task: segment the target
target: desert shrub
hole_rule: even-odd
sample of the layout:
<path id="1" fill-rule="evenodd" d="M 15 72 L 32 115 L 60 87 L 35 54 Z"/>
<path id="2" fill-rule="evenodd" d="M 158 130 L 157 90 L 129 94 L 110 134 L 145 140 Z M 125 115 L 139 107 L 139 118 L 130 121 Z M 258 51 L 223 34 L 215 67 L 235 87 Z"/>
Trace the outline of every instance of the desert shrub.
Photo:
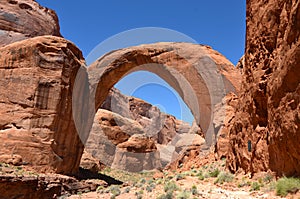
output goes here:
<path id="1" fill-rule="evenodd" d="M 216 169 L 214 169 L 211 171 L 209 171 L 209 176 L 212 177 L 217 177 L 219 175 L 220 171 L 217 167 Z"/>
<path id="2" fill-rule="evenodd" d="M 198 172 L 198 170 L 194 169 L 192 169 L 191 172 L 191 176 L 197 176 Z"/>
<path id="3" fill-rule="evenodd" d="M 142 190 L 138 191 L 140 192 L 135 192 L 136 198 L 138 199 L 142 199 L 142 198 L 144 191 Z"/>
<path id="4" fill-rule="evenodd" d="M 163 182 L 163 180 L 162 179 L 158 179 L 156 182 L 156 184 L 162 184 Z"/>
<path id="5" fill-rule="evenodd" d="M 192 195 L 197 195 L 198 193 L 198 191 L 196 185 L 193 185 L 191 189 Z"/>
<path id="6" fill-rule="evenodd" d="M 121 194 L 121 192 L 119 186 L 114 185 L 110 187 L 109 190 L 112 195 L 117 196 Z"/>
<path id="7" fill-rule="evenodd" d="M 202 174 L 198 176 L 198 179 L 202 181 L 203 180 L 205 179 L 204 175 Z"/>
<path id="8" fill-rule="evenodd" d="M 272 175 L 268 173 L 268 174 L 265 175 L 263 179 L 263 180 L 265 183 L 269 183 L 273 180 L 273 176 Z"/>
<path id="9" fill-rule="evenodd" d="M 289 178 L 285 177 L 278 179 L 276 186 L 276 194 L 279 196 L 285 196 L 289 193 L 294 193 L 300 190 L 300 180 L 299 178 L 295 178 L 291 177 Z"/>
<path id="10" fill-rule="evenodd" d="M 98 186 L 96 190 L 96 192 L 101 193 L 103 193 L 105 188 L 102 186 Z"/>
<path id="11" fill-rule="evenodd" d="M 253 182 L 251 185 L 251 187 L 250 191 L 256 191 L 260 190 L 261 185 L 257 182 Z"/>
<path id="12" fill-rule="evenodd" d="M 175 177 L 175 179 L 176 181 L 184 179 L 186 177 L 182 174 L 177 174 Z"/>
<path id="13" fill-rule="evenodd" d="M 146 187 L 146 191 L 148 192 L 152 192 L 153 190 L 153 188 L 149 185 L 147 186 Z"/>
<path id="14" fill-rule="evenodd" d="M 225 182 L 232 182 L 233 178 L 234 178 L 232 174 L 227 172 L 220 172 L 218 175 L 216 181 L 215 179 L 215 183 L 218 183 L 223 184 Z"/>
<path id="15" fill-rule="evenodd" d="M 173 199 L 173 192 L 169 191 L 169 192 L 162 194 L 161 195 L 156 198 L 158 199 Z"/>
<path id="16" fill-rule="evenodd" d="M 190 198 L 190 193 L 187 191 L 185 190 L 179 193 L 178 194 L 176 197 L 176 199 L 186 199 Z"/>
<path id="17" fill-rule="evenodd" d="M 238 182 L 237 186 L 240 188 L 245 186 L 249 186 L 252 184 L 250 182 L 244 179 L 241 180 L 243 181 Z"/>
<path id="18" fill-rule="evenodd" d="M 170 181 L 166 183 L 164 187 L 164 191 L 167 192 L 171 191 L 172 192 L 178 190 L 178 187 L 174 181 Z"/>

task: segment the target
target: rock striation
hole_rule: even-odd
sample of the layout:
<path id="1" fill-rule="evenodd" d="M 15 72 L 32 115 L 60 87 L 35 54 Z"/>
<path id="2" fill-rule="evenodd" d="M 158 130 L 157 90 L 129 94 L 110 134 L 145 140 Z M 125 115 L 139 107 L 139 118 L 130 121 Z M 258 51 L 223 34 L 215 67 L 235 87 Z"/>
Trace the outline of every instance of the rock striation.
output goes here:
<path id="1" fill-rule="evenodd" d="M 230 144 L 227 163 L 230 170 L 234 172 L 241 168 L 247 172 L 253 173 L 270 169 L 278 174 L 287 176 L 300 175 L 300 150 L 299 146 L 300 136 L 300 27 L 300 2 L 296 0 L 287 1 L 283 0 L 274 0 L 270 1 L 258 0 L 249 0 L 247 3 L 247 23 L 246 40 L 245 63 L 243 69 L 243 81 L 237 109 L 230 131 Z"/>

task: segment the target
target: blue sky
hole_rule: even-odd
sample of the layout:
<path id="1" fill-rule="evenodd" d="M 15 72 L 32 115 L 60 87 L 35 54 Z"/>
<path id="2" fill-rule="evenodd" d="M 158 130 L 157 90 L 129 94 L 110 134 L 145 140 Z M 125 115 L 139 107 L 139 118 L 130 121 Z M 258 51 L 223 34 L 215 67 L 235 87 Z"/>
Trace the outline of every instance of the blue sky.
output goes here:
<path id="1" fill-rule="evenodd" d="M 245 7 L 246 1 L 237 0 L 219 1 L 214 0 L 208 1 L 192 0 L 188 1 L 170 0 L 154 0 L 150 1 L 136 0 L 125 1 L 117 0 L 103 1 L 95 0 L 83 1 L 65 0 L 61 1 L 55 0 L 36 0 L 42 5 L 55 10 L 59 18 L 62 35 L 67 39 L 75 43 L 82 51 L 85 58 L 100 43 L 117 34 L 134 28 L 151 27 L 158 27 L 170 29 L 180 32 L 190 37 L 198 43 L 209 45 L 224 55 L 235 65 L 244 52 L 245 34 Z M 163 86 L 159 88 L 153 84 L 148 86 L 144 86 L 137 91 L 138 97 L 143 98 L 152 103 L 160 104 L 167 110 L 175 110 L 179 106 L 169 103 L 170 99 L 175 97 L 167 91 L 172 91 L 172 88 Z M 132 75 L 131 80 L 124 80 L 118 83 L 118 88 L 122 88 L 121 84 L 134 84 L 136 76 Z M 158 101 L 154 95 L 147 96 L 147 93 L 154 93 L 158 89 L 165 90 Z M 149 79 L 156 79 L 155 74 Z M 139 74 L 149 76 L 149 74 L 143 73 Z M 182 119 L 187 120 L 190 116 Z M 140 43 L 145 43 L 143 39 Z M 166 38 L 165 41 L 170 41 Z M 123 47 L 120 43 L 120 47 Z"/>

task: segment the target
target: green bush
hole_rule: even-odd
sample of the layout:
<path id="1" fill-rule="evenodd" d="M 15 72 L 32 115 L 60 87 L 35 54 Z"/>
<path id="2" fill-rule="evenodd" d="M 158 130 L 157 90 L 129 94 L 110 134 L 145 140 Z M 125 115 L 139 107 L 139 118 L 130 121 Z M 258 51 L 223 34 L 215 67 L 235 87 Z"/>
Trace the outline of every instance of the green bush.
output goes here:
<path id="1" fill-rule="evenodd" d="M 209 176 L 212 177 L 217 177 L 219 175 L 220 171 L 218 168 L 215 169 L 209 172 Z"/>
<path id="2" fill-rule="evenodd" d="M 231 173 L 225 172 L 220 172 L 218 175 L 216 180 L 215 183 L 218 183 L 223 184 L 225 182 L 232 182 L 232 181 L 234 177 Z"/>
<path id="3" fill-rule="evenodd" d="M 176 199 L 186 199 L 190 198 L 190 193 L 187 191 L 185 190 L 181 192 L 176 196 Z"/>
<path id="4" fill-rule="evenodd" d="M 203 180 L 205 179 L 204 174 L 203 176 L 202 174 L 198 176 L 198 179 L 202 181 Z"/>
<path id="5" fill-rule="evenodd" d="M 279 196 L 285 196 L 289 193 L 294 193 L 300 190 L 300 180 L 299 178 L 295 178 L 291 177 L 292 178 L 283 177 L 278 180 L 276 186 L 276 194 Z"/>
<path id="6" fill-rule="evenodd" d="M 191 189 L 192 195 L 197 195 L 198 193 L 198 191 L 196 185 L 193 185 Z"/>
<path id="7" fill-rule="evenodd" d="M 250 191 L 256 191 L 260 190 L 261 185 L 257 182 L 253 182 L 251 185 L 251 187 Z"/>
<path id="8" fill-rule="evenodd" d="M 165 183 L 164 190 L 166 192 L 172 191 L 170 192 L 172 192 L 177 190 L 178 188 L 178 187 L 174 181 L 169 181 L 169 183 L 168 181 L 166 185 Z"/>
<path id="9" fill-rule="evenodd" d="M 173 192 L 170 191 L 164 194 L 162 194 L 156 198 L 159 199 L 173 199 Z"/>

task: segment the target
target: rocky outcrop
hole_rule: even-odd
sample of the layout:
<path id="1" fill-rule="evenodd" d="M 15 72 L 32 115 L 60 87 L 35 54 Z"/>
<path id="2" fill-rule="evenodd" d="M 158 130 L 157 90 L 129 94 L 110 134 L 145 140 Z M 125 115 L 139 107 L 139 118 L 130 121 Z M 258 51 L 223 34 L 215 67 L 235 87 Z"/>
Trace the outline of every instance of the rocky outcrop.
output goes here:
<path id="1" fill-rule="evenodd" d="M 264 171 L 270 169 L 274 171 L 279 175 L 300 175 L 300 147 L 299 143 L 300 139 L 300 61 L 300 2 L 296 0 L 284 1 L 286 0 L 274 0 L 270 1 L 258 0 L 249 0 L 247 3 L 247 27 L 245 61 L 243 77 L 243 82 L 237 112 L 233 121 L 230 133 L 230 147 L 227 164 L 233 172 L 241 168 L 248 172 L 252 172 Z"/>
<path id="2" fill-rule="evenodd" d="M 106 186 L 109 184 L 102 180 L 91 180 L 79 181 L 75 178 L 61 175 L 53 174 L 46 174 L 30 174 L 32 175 L 24 174 L 20 175 L 10 174 L 0 174 L 0 188 L 1 198 L 5 199 L 16 198 L 36 199 L 39 198 L 56 198 L 63 195 L 65 196 L 67 195 L 76 194 L 79 192 L 85 192 L 96 191 L 98 186 Z"/>
<path id="3" fill-rule="evenodd" d="M 163 113 L 156 107 L 140 99 L 123 95 L 117 89 L 113 88 L 104 102 L 101 107 L 106 109 L 99 109 L 96 114 L 91 132 L 86 145 L 86 152 L 102 163 L 108 166 L 133 172 L 152 169 L 159 168 L 167 164 L 173 159 L 187 146 L 195 144 L 203 144 L 204 140 L 201 136 L 196 134 L 201 134 L 201 130 L 195 123 L 192 128 L 188 123 L 178 120 L 173 116 Z M 169 144 L 170 151 L 165 151 Z M 192 136 L 186 136 L 187 133 Z"/>
<path id="4" fill-rule="evenodd" d="M 80 67 L 84 65 L 84 60 L 81 53 L 74 44 L 60 37 L 48 36 L 42 36 L 14 43 L 0 48 L 0 137 L 1 141 L 0 145 L 0 155 L 19 155 L 23 162 L 39 171 L 55 171 L 59 173 L 77 173 L 83 146 L 76 132 L 72 114 L 72 96 L 73 82 Z"/>
<path id="5" fill-rule="evenodd" d="M 60 36 L 60 31 L 57 14 L 52 10 L 41 6 L 33 0 L 2 0 L 0 7 L 0 47 L 14 42 L 26 39 L 37 36 L 47 35 Z"/>

